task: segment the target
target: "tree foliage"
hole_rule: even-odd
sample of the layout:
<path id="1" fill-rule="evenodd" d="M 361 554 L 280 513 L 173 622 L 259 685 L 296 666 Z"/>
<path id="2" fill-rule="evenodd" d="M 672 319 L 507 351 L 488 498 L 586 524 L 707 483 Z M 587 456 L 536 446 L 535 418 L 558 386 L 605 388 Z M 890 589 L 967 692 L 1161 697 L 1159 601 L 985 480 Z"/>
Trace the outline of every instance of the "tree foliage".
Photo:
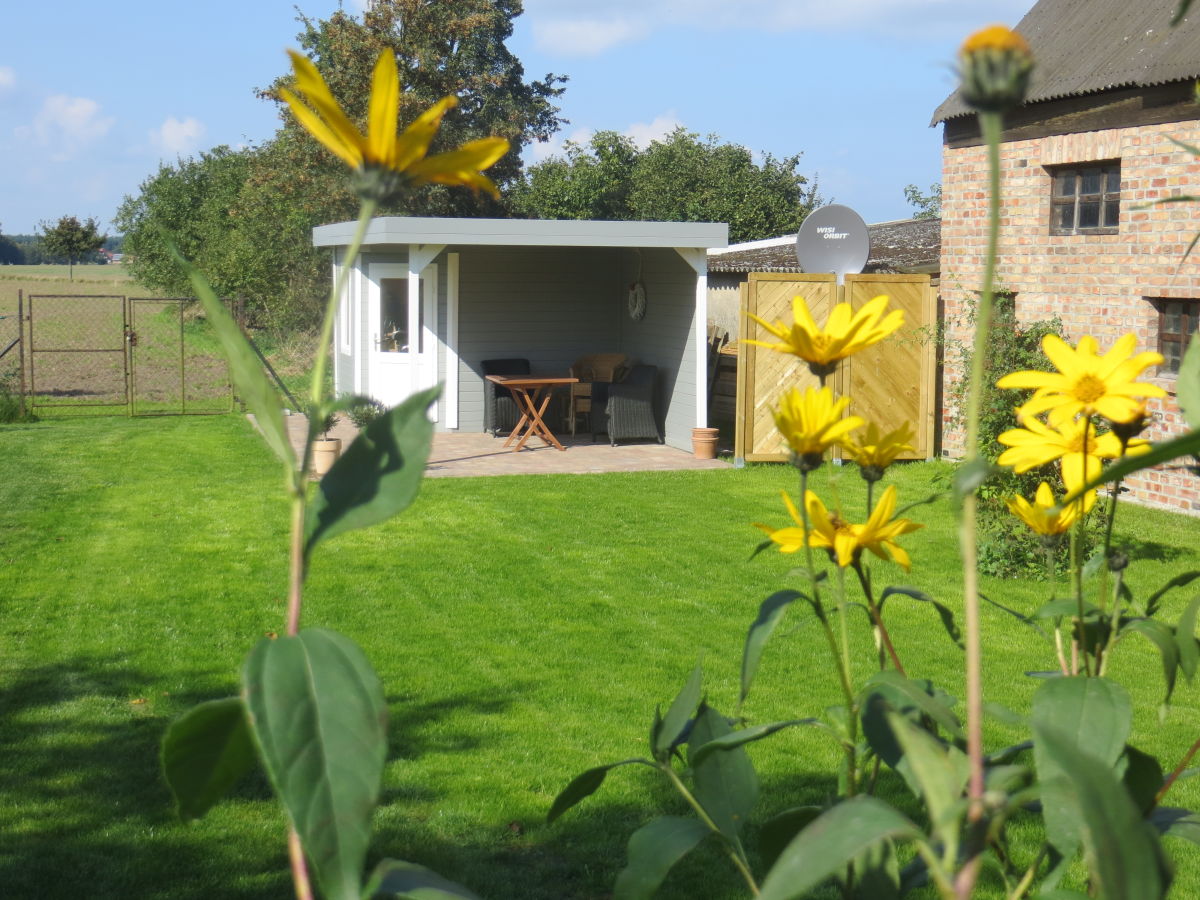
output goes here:
<path id="1" fill-rule="evenodd" d="M 74 263 L 99 250 L 107 238 L 99 229 L 97 221 L 91 217 L 81 223 L 76 216 L 64 216 L 52 225 L 43 221 L 40 226 L 41 245 L 50 256 L 66 259 L 70 266 L 70 273 L 73 280 L 73 267 Z"/>
<path id="2" fill-rule="evenodd" d="M 930 185 L 929 193 L 924 195 L 915 184 L 908 184 L 904 189 L 904 195 L 907 202 L 916 209 L 912 218 L 921 219 L 941 218 L 942 192 L 942 186 L 939 182 Z"/>
<path id="3" fill-rule="evenodd" d="M 197 261 L 221 294 L 241 297 L 265 325 L 283 328 L 310 326 L 318 317 L 329 276 L 327 255 L 311 247 L 313 226 L 353 218 L 358 212 L 343 166 L 299 126 L 279 101 L 278 90 L 290 85 L 290 72 L 256 93 L 266 101 L 280 103 L 281 126 L 264 145 L 237 152 L 224 148 L 164 167 L 143 185 L 140 196 L 126 199 L 119 217 L 138 278 L 155 287 L 175 292 L 185 279 L 160 264 L 167 252 L 160 224 L 176 235 L 185 255 Z M 311 58 L 342 108 L 364 128 L 372 67 L 381 49 L 394 50 L 404 87 L 398 126 L 403 127 L 443 95 L 456 94 L 460 105 L 446 116 L 431 153 L 491 134 L 509 139 L 513 149 L 487 173 L 502 187 L 521 175 L 520 151 L 530 140 L 546 140 L 561 124 L 553 101 L 562 91 L 558 75 L 526 82 L 521 64 L 505 45 L 523 5 L 517 0 L 461 0 L 453 4 L 408 0 L 379 0 L 358 18 L 339 9 L 324 21 L 301 17 L 300 48 Z M 449 216 L 504 216 L 507 207 L 488 198 L 431 184 L 382 210 L 382 214 Z"/>
<path id="4" fill-rule="evenodd" d="M 529 217 L 615 220 L 716 221 L 729 223 L 732 243 L 794 232 L 809 212 L 821 203 L 816 184 L 797 172 L 800 154 L 778 160 L 768 154 L 757 164 L 750 151 L 739 145 L 721 142 L 715 134 L 703 139 L 683 128 L 679 128 L 641 150 L 630 138 L 612 131 L 600 131 L 585 145 L 568 142 L 564 155 L 530 167 L 523 180 L 514 186 L 511 200 L 516 211 Z"/>
<path id="5" fill-rule="evenodd" d="M 3 234 L 2 226 L 0 228 L 0 265 L 9 265 L 20 264 L 24 262 L 24 255 L 19 247 L 8 237 Z"/>

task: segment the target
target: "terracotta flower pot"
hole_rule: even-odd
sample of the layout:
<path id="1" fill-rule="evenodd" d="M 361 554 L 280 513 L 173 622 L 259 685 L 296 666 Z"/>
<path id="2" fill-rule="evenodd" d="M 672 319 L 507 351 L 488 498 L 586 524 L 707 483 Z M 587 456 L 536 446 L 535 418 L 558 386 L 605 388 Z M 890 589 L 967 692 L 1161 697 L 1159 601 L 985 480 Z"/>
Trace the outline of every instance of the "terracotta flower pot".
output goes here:
<path id="1" fill-rule="evenodd" d="M 710 460 L 716 458 L 719 429 L 715 428 L 693 428 L 692 433 L 693 454 L 696 459 Z"/>
<path id="2" fill-rule="evenodd" d="M 318 439 L 313 442 L 312 465 L 313 474 L 322 477 L 328 472 L 339 457 L 342 443 L 340 439 L 333 438 L 331 439 Z"/>

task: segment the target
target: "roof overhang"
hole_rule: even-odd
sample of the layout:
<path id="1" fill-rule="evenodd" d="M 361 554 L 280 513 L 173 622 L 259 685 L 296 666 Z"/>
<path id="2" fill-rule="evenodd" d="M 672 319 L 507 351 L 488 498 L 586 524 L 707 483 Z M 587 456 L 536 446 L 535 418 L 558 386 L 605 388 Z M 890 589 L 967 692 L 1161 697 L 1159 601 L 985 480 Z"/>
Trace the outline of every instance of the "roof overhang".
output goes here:
<path id="1" fill-rule="evenodd" d="M 362 246 L 426 244 L 493 246 L 670 248 L 707 248 L 728 246 L 728 225 L 724 223 L 624 222 L 585 220 L 498 219 L 431 217 L 383 217 L 372 219 Z M 313 244 L 317 247 L 350 246 L 358 222 L 348 221 L 314 227 Z"/>

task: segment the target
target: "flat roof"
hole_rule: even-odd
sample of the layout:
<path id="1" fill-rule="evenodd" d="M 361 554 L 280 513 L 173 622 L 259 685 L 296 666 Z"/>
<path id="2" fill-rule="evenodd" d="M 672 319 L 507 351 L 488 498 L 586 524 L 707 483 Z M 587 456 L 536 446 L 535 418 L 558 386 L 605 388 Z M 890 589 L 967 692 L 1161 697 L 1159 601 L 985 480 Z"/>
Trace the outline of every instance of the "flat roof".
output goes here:
<path id="1" fill-rule="evenodd" d="M 728 225 L 724 223 L 701 223 L 622 221 L 462 218 L 437 217 L 380 217 L 371 221 L 363 246 L 421 244 L 518 246 L 696 248 L 724 247 L 728 245 Z M 314 227 L 313 244 L 317 247 L 349 246 L 358 223 L 348 221 Z"/>

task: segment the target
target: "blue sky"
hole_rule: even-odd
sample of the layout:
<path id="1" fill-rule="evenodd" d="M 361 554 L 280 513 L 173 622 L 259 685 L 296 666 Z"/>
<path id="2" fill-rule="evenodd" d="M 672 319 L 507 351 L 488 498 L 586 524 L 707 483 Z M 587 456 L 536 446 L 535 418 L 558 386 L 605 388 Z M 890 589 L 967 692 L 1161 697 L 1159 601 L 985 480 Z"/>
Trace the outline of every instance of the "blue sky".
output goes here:
<path id="1" fill-rule="evenodd" d="M 802 151 L 801 171 L 818 178 L 823 197 L 855 207 L 869 223 L 908 216 L 902 188 L 912 182 L 925 189 L 940 177 L 940 131 L 927 127 L 932 111 L 952 88 L 955 47 L 975 28 L 997 21 L 1014 26 L 1033 0 L 527 0 L 510 45 L 532 78 L 551 72 L 571 76 L 560 106 L 569 123 L 553 144 L 534 147 L 529 159 L 540 158 L 599 129 L 618 130 L 644 142 L 680 126 L 781 157 Z M 0 37 L 0 226 L 4 234 L 26 233 L 63 215 L 94 216 L 107 228 L 117 207 L 160 163 L 221 144 L 239 145 L 268 139 L 277 125 L 276 110 L 252 93 L 288 68 L 283 49 L 295 45 L 297 5 L 309 17 L 324 18 L 337 8 L 335 0 L 210 0 L 203 4 L 129 0 L 105 6 L 64 0 L 10 5 Z M 347 10 L 361 9 L 361 0 L 347 0 Z"/>

